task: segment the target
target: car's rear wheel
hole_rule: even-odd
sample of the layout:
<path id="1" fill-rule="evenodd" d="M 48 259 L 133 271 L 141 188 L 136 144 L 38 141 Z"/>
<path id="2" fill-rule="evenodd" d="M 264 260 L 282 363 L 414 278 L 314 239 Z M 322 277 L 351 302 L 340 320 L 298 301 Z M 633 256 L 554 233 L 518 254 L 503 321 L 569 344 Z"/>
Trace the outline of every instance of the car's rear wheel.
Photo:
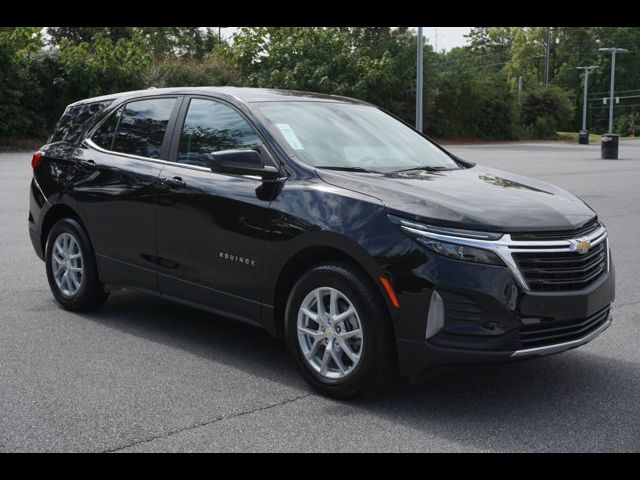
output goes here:
<path id="1" fill-rule="evenodd" d="M 305 379 L 318 391 L 325 395 L 337 398 L 350 398 L 373 392 L 387 385 L 392 378 L 395 367 L 395 358 L 393 346 L 393 337 L 386 308 L 375 289 L 364 275 L 348 264 L 328 263 L 313 268 L 300 277 L 290 294 L 285 314 L 287 345 Z"/>
<path id="2" fill-rule="evenodd" d="M 71 310 L 89 310 L 102 305 L 108 296 L 103 285 L 99 282 L 95 257 L 88 236 L 80 224 L 74 218 L 64 218 L 55 223 L 49 232 L 46 244 L 45 257 L 47 276 L 51 290 L 56 300 L 65 308 Z"/>

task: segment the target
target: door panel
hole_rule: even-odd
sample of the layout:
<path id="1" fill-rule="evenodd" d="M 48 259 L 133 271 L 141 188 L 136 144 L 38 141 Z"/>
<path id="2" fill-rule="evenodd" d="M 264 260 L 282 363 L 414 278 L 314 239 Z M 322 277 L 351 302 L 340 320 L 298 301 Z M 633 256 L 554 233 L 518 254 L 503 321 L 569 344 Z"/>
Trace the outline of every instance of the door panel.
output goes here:
<path id="1" fill-rule="evenodd" d="M 93 244 L 101 270 L 101 274 L 105 283 L 124 284 L 149 289 L 157 289 L 155 266 L 150 261 L 156 253 L 155 228 L 156 200 L 156 184 L 162 165 L 158 163 L 132 159 L 126 157 L 105 153 L 89 147 L 81 147 L 77 154 L 78 160 L 82 162 L 84 174 L 74 186 L 73 194 L 79 205 Z"/>
<path id="2" fill-rule="evenodd" d="M 248 148 L 257 150 L 265 161 L 270 163 L 264 144 L 249 122 L 232 106 L 222 101 L 194 97 L 186 101 L 172 143 L 170 157 L 175 163 L 164 167 L 161 173 L 161 192 L 158 198 L 158 230 L 159 288 L 163 294 L 202 304 L 240 319 L 255 323 L 259 320 L 261 295 L 262 261 L 268 215 L 269 201 L 262 193 L 264 184 L 260 179 L 214 173 L 208 168 L 212 152 L 231 149 Z"/>
<path id="3" fill-rule="evenodd" d="M 204 305 L 249 320 L 258 321 L 261 292 L 262 260 L 266 222 L 269 202 L 258 198 L 256 191 L 262 183 L 253 179 L 223 175 L 176 165 L 163 167 L 160 178 L 174 180 L 171 185 L 163 184 L 158 199 L 158 228 L 159 286 L 161 293 Z M 183 187 L 175 182 L 177 176 L 184 183 Z"/>
<path id="4" fill-rule="evenodd" d="M 72 194 L 76 200 L 87 225 L 97 258 L 101 277 L 104 282 L 153 290 L 157 290 L 157 275 L 156 210 L 157 182 L 163 163 L 155 160 L 166 159 L 169 142 L 168 127 L 170 119 L 175 118 L 177 97 L 158 97 L 147 99 L 135 99 L 118 108 L 98 127 L 91 140 L 83 142 L 76 152 L 76 162 L 79 174 L 72 188 Z"/>

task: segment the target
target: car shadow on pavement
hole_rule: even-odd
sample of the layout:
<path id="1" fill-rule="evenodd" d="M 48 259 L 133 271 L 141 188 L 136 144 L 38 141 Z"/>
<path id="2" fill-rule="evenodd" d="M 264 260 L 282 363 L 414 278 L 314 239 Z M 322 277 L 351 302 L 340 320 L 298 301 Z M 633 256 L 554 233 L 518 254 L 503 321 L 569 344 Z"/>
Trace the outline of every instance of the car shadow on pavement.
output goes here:
<path id="1" fill-rule="evenodd" d="M 417 430 L 415 438 L 426 441 L 430 437 L 444 438 L 465 450 L 534 451 L 639 451 L 640 446 L 640 369 L 635 363 L 594 354 L 585 347 L 563 354 L 505 365 L 449 368 L 434 372 L 425 382 L 412 385 L 400 380 L 386 392 L 350 402 L 317 401 L 326 415 L 373 414 L 383 422 Z M 98 311 L 80 314 L 89 320 L 148 340 L 184 350 L 215 362 L 220 362 L 254 375 L 304 391 L 312 392 L 299 375 L 282 342 L 274 340 L 265 331 L 205 312 L 135 292 L 118 291 Z M 410 444 L 409 450 L 430 450 L 429 445 Z"/>
<path id="2" fill-rule="evenodd" d="M 114 328 L 126 333 L 174 348 L 183 350 L 211 361 L 225 364 L 272 381 L 295 387 L 306 388 L 305 382 L 299 377 L 295 366 L 288 356 L 284 343 L 274 339 L 264 330 L 204 311 L 148 295 L 127 290 L 113 292 L 105 305 L 94 311 L 79 314 L 89 320 L 110 328 Z"/>
<path id="3" fill-rule="evenodd" d="M 412 385 L 404 384 L 375 398 L 362 400 L 357 407 L 377 414 L 391 422 L 419 430 L 471 449 L 509 451 L 640 451 L 640 370 L 635 363 L 596 355 L 586 350 L 574 350 L 562 354 L 505 365 L 468 367 L 447 369 L 423 383 Z"/>

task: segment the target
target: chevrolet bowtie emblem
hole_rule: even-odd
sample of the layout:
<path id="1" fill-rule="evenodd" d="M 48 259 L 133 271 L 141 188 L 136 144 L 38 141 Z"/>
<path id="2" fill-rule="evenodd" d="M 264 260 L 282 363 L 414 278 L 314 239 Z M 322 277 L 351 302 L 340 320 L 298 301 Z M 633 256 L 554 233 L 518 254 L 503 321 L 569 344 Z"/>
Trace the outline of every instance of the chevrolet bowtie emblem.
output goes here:
<path id="1" fill-rule="evenodd" d="M 575 251 L 579 252 L 579 253 L 583 254 L 587 253 L 590 249 L 592 243 L 588 240 L 580 240 L 575 243 Z"/>

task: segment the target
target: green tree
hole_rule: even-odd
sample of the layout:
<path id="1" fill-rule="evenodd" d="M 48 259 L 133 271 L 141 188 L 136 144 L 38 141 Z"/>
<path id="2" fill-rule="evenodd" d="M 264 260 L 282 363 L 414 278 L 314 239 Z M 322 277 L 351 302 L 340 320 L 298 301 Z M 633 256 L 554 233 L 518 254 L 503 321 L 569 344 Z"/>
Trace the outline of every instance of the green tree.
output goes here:
<path id="1" fill-rule="evenodd" d="M 549 137 L 554 136 L 556 131 L 560 129 L 568 128 L 571 124 L 573 116 L 574 106 L 570 99 L 570 94 L 561 88 L 556 86 L 550 86 L 546 88 L 539 87 L 528 91 L 523 95 L 521 112 L 523 125 L 530 129 L 535 134 L 541 137 Z"/>
<path id="2" fill-rule="evenodd" d="M 62 40 L 56 53 L 60 71 L 53 81 L 67 100 L 73 101 L 88 97 L 121 91 L 138 89 L 144 87 L 143 74 L 151 62 L 151 56 L 145 41 L 140 35 L 136 34 L 130 39 L 121 38 L 116 41 L 97 33 L 92 43 L 86 42 L 74 43 L 68 40 Z"/>
<path id="3" fill-rule="evenodd" d="M 397 29 L 383 28 L 282 28 L 259 27 L 255 28 L 242 28 L 234 37 L 233 43 L 226 51 L 252 86 L 312 91 L 331 94 L 351 96 L 375 103 L 408 121 L 413 121 L 415 93 L 415 63 L 416 35 L 404 28 Z"/>
<path id="4" fill-rule="evenodd" d="M 105 37 L 115 41 L 122 39 L 131 39 L 134 34 L 134 27 L 49 27 L 46 29 L 53 45 L 59 45 L 66 41 L 74 43 L 91 42 L 95 40 L 97 36 Z"/>
<path id="5" fill-rule="evenodd" d="M 30 74 L 29 65 L 32 57 L 40 52 L 43 42 L 40 29 L 36 27 L 0 27 L 0 137 L 23 131 L 30 131 L 37 123 L 39 112 L 31 103 L 40 89 L 38 83 L 40 79 Z"/>
<path id="6" fill-rule="evenodd" d="M 209 53 L 210 53 L 219 42 L 217 33 L 210 27 L 137 27 L 137 31 L 148 41 L 154 57 L 177 57 L 202 59 Z"/>

